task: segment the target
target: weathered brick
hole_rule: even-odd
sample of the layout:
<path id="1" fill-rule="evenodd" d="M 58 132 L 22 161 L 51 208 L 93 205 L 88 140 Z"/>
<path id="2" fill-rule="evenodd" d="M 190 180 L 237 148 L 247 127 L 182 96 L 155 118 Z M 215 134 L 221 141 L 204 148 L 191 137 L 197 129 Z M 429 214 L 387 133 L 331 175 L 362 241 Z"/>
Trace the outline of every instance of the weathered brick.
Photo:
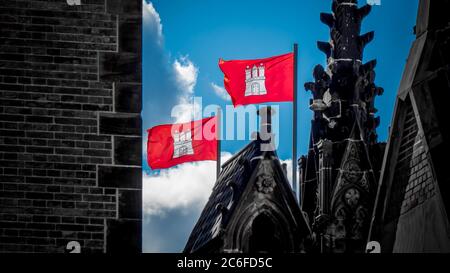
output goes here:
<path id="1" fill-rule="evenodd" d="M 36 153 L 49 154 L 53 154 L 54 152 L 54 148 L 50 147 L 37 147 L 29 146 L 26 148 L 26 152 L 29 153 Z"/>
<path id="2" fill-rule="evenodd" d="M 121 83 L 115 84 L 115 111 L 119 112 L 132 113 L 140 113 L 142 109 L 142 94 L 141 85 L 137 85 Z"/>
<path id="3" fill-rule="evenodd" d="M 131 188 L 140 189 L 142 182 L 142 169 L 137 167 L 125 167 L 103 166 L 98 166 L 98 182 L 99 186 L 106 187 L 127 188 Z"/>
<path id="4" fill-rule="evenodd" d="M 60 225 L 56 225 L 57 230 L 66 231 L 82 231 L 84 230 L 84 226 L 83 225 L 69 224 L 58 224 Z"/>
<path id="5" fill-rule="evenodd" d="M 105 189 L 98 184 L 97 177 L 103 179 L 110 175 L 133 178 L 126 185 L 140 191 L 140 167 L 133 171 L 117 169 L 109 173 L 98 170 L 96 164 L 127 164 L 140 166 L 141 149 L 139 149 L 141 129 L 140 113 L 141 109 L 141 0 L 122 1 L 90 0 L 77 7 L 70 7 L 63 1 L 17 1 L 3 0 L 0 12 L 1 27 L 3 42 L 0 51 L 0 164 L 0 252 L 65 252 L 67 241 L 79 239 L 84 253 L 102 252 L 106 246 L 105 238 L 106 220 L 117 218 L 117 186 Z M 134 205 L 139 211 L 142 204 L 130 203 L 125 192 L 122 199 L 122 214 Z M 131 135 L 136 136 L 122 141 L 117 135 Z M 128 157 L 123 145 L 129 145 L 129 152 L 133 154 Z M 110 112 L 112 119 L 104 118 L 105 112 Z M 134 113 L 134 115 L 124 115 L 119 113 Z"/>
<path id="6" fill-rule="evenodd" d="M 106 81 L 129 82 L 141 82 L 141 60 L 138 55 L 122 53 L 100 53 L 100 79 Z"/>
<path id="7" fill-rule="evenodd" d="M 133 165 L 140 166 L 142 162 L 141 160 L 142 156 L 140 155 L 142 152 L 142 142 L 140 137 L 124 137 L 114 136 L 114 160 L 115 164 L 124 165 Z"/>
<path id="8" fill-rule="evenodd" d="M 31 122 L 48 123 L 53 123 L 53 117 L 43 116 L 27 116 L 26 118 L 26 122 Z"/>
<path id="9" fill-rule="evenodd" d="M 26 193 L 26 198 L 33 199 L 43 199 L 47 200 L 49 199 L 53 199 L 53 194 L 49 193 L 43 193 L 33 192 L 30 192 Z"/>
<path id="10" fill-rule="evenodd" d="M 76 201 L 80 201 L 82 200 L 82 196 L 78 194 L 55 194 L 54 199 L 57 200 L 65 200 Z"/>
<path id="11" fill-rule="evenodd" d="M 119 219 L 137 219 L 135 220 L 141 219 L 142 211 L 139 209 L 142 203 L 142 192 L 139 190 L 119 190 Z"/>
<path id="12" fill-rule="evenodd" d="M 139 115 L 133 114 L 111 114 L 101 113 L 99 119 L 100 133 L 105 134 L 130 135 L 140 135 L 141 129 L 141 119 Z"/>

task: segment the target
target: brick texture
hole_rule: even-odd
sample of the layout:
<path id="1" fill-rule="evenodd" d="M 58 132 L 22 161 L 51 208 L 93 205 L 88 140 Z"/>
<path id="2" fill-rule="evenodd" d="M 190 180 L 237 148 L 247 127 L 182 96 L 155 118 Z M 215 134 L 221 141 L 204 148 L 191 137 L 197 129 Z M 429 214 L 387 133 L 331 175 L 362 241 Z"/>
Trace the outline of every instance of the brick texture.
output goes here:
<path id="1" fill-rule="evenodd" d="M 399 216 L 397 213 L 404 214 L 434 196 L 436 192 L 435 187 L 435 179 L 432 170 L 430 166 L 424 138 L 423 134 L 417 125 L 417 121 L 410 101 L 408 99 L 402 134 L 394 176 L 392 190 L 390 201 L 390 207 L 395 208 L 387 211 L 387 219 L 391 220 Z"/>
<path id="2" fill-rule="evenodd" d="M 69 6 L 65 0 L 0 0 L 0 252 L 67 252 L 66 246 L 69 241 L 79 241 L 82 252 L 141 252 L 141 190 L 142 186 L 141 169 L 141 27 L 142 23 L 141 0 L 81 0 L 81 6 Z M 123 181 L 101 181 L 102 178 L 120 177 Z M 132 148 L 128 157 L 123 147 L 130 144 Z"/>
<path id="3" fill-rule="evenodd" d="M 412 154 L 409 160 L 409 170 L 407 173 L 407 184 L 401 208 L 401 214 L 405 213 L 424 202 L 435 195 L 435 187 L 434 183 L 435 179 L 432 173 L 428 157 L 423 142 L 424 144 L 425 138 L 418 133 L 415 138 L 415 142 L 412 146 L 411 150 Z"/>

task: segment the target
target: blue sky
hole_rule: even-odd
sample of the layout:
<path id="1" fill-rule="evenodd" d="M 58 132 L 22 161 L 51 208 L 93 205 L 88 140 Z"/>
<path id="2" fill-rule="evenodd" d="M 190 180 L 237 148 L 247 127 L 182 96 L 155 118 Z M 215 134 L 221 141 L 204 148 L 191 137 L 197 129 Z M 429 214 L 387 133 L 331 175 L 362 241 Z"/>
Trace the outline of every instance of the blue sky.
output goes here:
<path id="1" fill-rule="evenodd" d="M 230 59 L 250 59 L 268 57 L 292 51 L 293 43 L 299 43 L 298 74 L 298 150 L 300 155 L 307 151 L 312 112 L 307 108 L 311 94 L 304 91 L 303 84 L 312 80 L 312 70 L 316 64 L 325 65 L 325 57 L 316 47 L 316 41 L 329 41 L 329 28 L 320 22 L 319 13 L 331 11 L 331 0 L 288 0 L 266 1 L 248 0 L 244 1 L 232 0 L 223 1 L 193 0 L 143 0 L 148 3 L 144 6 L 143 49 L 143 124 L 145 129 L 164 123 L 172 123 L 178 120 L 170 116 L 172 107 L 181 103 L 187 110 L 192 96 L 201 97 L 203 106 L 215 104 L 224 108 L 231 103 L 223 92 L 223 75 L 217 65 L 219 58 Z M 214 164 L 210 162 L 187 164 L 159 172 L 151 172 L 144 160 L 144 206 L 143 249 L 147 252 L 177 252 L 181 251 L 214 183 Z M 376 39 L 365 48 L 364 62 L 374 59 L 378 60 L 376 83 L 385 89 L 384 95 L 377 98 L 376 106 L 382 119 L 378 132 L 380 141 L 386 140 L 397 90 L 412 41 L 415 37 L 412 32 L 417 12 L 418 0 L 381 0 L 381 6 L 374 6 L 371 13 L 363 22 L 362 33 L 374 30 Z M 282 160 L 291 160 L 292 108 L 291 103 L 280 103 L 279 110 L 280 129 L 278 154 Z M 224 159 L 241 149 L 249 140 L 243 141 L 222 141 L 222 148 Z M 360 0 L 360 6 L 366 2 Z"/>

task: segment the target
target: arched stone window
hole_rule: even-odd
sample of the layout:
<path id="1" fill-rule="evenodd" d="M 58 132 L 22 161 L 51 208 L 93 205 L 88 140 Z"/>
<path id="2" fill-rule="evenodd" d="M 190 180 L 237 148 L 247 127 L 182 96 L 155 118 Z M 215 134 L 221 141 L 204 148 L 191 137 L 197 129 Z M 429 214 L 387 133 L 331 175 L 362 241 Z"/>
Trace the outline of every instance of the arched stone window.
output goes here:
<path id="1" fill-rule="evenodd" d="M 251 228 L 251 234 L 249 238 L 249 253 L 279 253 L 287 251 L 282 245 L 282 240 L 280 240 L 282 235 L 279 231 L 270 217 L 266 213 L 262 213 L 253 220 Z"/>
<path id="2" fill-rule="evenodd" d="M 276 204 L 265 200 L 264 204 L 258 205 L 250 205 L 235 218 L 237 221 L 233 223 L 226 239 L 228 248 L 231 252 L 252 253 L 290 253 L 294 252 L 295 246 L 295 228 L 293 223 L 287 218 Z"/>

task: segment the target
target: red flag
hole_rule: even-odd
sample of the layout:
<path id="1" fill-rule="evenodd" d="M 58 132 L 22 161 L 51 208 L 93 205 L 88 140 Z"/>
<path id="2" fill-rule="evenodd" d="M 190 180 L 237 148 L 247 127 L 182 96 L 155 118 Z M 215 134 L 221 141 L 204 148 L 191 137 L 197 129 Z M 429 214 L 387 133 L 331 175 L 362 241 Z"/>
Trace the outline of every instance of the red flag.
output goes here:
<path id="1" fill-rule="evenodd" d="M 267 102 L 274 102 L 293 101 L 293 85 L 294 53 L 290 53 L 263 59 L 247 60 L 233 60 L 229 61 L 219 60 L 219 66 L 224 74 L 224 85 L 231 97 L 235 107 L 239 105 L 256 104 Z"/>
<path id="2" fill-rule="evenodd" d="M 147 155 L 148 164 L 153 169 L 159 169 L 168 168 L 183 163 L 188 162 L 208 160 L 217 160 L 217 140 L 216 129 L 217 117 L 211 117 L 200 120 L 179 124 L 171 124 L 156 126 L 148 130 Z"/>

